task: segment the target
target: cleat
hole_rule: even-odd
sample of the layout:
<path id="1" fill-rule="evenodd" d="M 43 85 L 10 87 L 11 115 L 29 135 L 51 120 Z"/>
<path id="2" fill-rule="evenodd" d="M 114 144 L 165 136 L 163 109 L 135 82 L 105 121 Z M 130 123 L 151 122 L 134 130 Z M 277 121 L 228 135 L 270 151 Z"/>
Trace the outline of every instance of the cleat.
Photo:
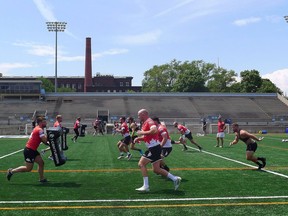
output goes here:
<path id="1" fill-rule="evenodd" d="M 266 158 L 264 158 L 261 160 L 263 163 L 262 167 L 263 169 L 266 165 Z"/>
<path id="2" fill-rule="evenodd" d="M 38 181 L 41 183 L 47 183 L 49 181 L 47 179 L 43 179 Z"/>
<path id="3" fill-rule="evenodd" d="M 215 145 L 215 147 L 219 147 L 219 145 Z"/>
<path id="4" fill-rule="evenodd" d="M 53 161 L 54 160 L 52 155 L 51 155 L 47 158 Z"/>
<path id="5" fill-rule="evenodd" d="M 261 163 L 258 167 L 258 170 L 260 170 L 264 167 L 263 166 Z"/>
<path id="6" fill-rule="evenodd" d="M 116 159 L 121 159 L 125 156 L 121 155 Z"/>
<path id="7" fill-rule="evenodd" d="M 142 186 L 142 187 L 135 189 L 136 191 L 143 192 L 149 192 L 149 187 Z"/>
<path id="8" fill-rule="evenodd" d="M 180 179 L 182 178 L 177 176 L 176 178 L 177 178 L 174 182 L 174 188 L 176 191 L 179 187 L 182 179 Z"/>
<path id="9" fill-rule="evenodd" d="M 200 146 L 198 146 L 199 151 L 201 152 L 202 151 L 202 147 Z"/>
<path id="10" fill-rule="evenodd" d="M 132 154 L 128 154 L 130 155 L 127 155 L 127 159 L 130 160 L 132 158 Z"/>
<path id="11" fill-rule="evenodd" d="M 44 148 L 42 151 L 41 149 L 41 156 L 44 156 L 45 152 Z"/>
<path id="12" fill-rule="evenodd" d="M 12 172 L 12 168 L 9 168 L 7 171 L 7 172 L 6 176 L 8 180 L 9 182 L 13 174 Z"/>

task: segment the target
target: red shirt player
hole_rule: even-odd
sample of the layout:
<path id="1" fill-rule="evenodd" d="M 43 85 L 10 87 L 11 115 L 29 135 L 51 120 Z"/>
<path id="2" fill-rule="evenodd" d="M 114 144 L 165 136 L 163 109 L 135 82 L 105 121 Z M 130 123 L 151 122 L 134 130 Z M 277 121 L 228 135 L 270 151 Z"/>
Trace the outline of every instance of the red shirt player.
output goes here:
<path id="1" fill-rule="evenodd" d="M 174 183 L 174 189 L 177 190 L 181 182 L 181 178 L 173 175 L 160 167 L 161 157 L 161 149 L 157 127 L 153 120 L 149 117 L 147 109 L 142 109 L 138 111 L 138 116 L 139 120 L 143 123 L 141 131 L 137 131 L 138 137 L 133 141 L 144 141 L 148 149 L 141 157 L 138 163 L 139 167 L 140 167 L 143 178 L 143 186 L 135 190 L 142 192 L 146 192 L 149 191 L 148 173 L 147 168 L 147 164 L 150 163 L 152 164 L 152 168 L 155 173 L 170 178 Z"/>
<path id="2" fill-rule="evenodd" d="M 190 142 L 198 147 L 199 151 L 203 150 L 202 149 L 202 147 L 193 140 L 193 138 L 192 134 L 190 130 L 184 126 L 176 122 L 173 123 L 174 127 L 176 127 L 178 129 L 184 138 L 186 137 Z M 184 150 L 187 150 L 187 148 L 185 144 L 183 144 L 184 148 Z"/>
<path id="3" fill-rule="evenodd" d="M 44 132 L 44 128 L 46 127 L 46 119 L 43 117 L 38 117 L 36 121 L 37 125 L 33 130 L 28 140 L 24 149 L 25 166 L 21 166 L 17 168 L 11 169 L 13 168 L 9 168 L 7 172 L 7 179 L 10 181 L 11 178 L 14 173 L 23 172 L 29 172 L 33 169 L 34 163 L 35 161 L 38 165 L 39 180 L 42 184 L 43 183 L 47 182 L 47 180 L 44 176 L 44 162 L 40 154 L 37 150 L 42 141 L 45 144 L 47 144 L 47 137 Z"/>
<path id="4" fill-rule="evenodd" d="M 73 127 L 75 134 L 73 138 L 72 139 L 73 142 L 75 143 L 76 142 L 78 137 L 79 137 L 79 129 L 81 125 L 80 126 L 81 119 L 82 118 L 78 117 L 75 122 Z"/>

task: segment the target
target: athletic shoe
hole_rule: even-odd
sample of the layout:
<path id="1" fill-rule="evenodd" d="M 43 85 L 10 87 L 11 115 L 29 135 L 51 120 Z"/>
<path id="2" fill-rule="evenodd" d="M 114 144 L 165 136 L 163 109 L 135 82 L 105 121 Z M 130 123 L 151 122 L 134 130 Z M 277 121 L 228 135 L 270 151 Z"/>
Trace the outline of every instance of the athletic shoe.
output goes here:
<path id="1" fill-rule="evenodd" d="M 134 190 L 137 190 L 135 191 L 144 192 L 148 192 L 150 190 L 148 185 L 148 187 L 143 186 Z"/>
<path id="2" fill-rule="evenodd" d="M 177 176 L 175 181 L 174 182 L 174 188 L 176 191 L 179 187 L 182 179 L 180 178 L 182 177 Z"/>
<path id="3" fill-rule="evenodd" d="M 188 149 L 186 145 L 183 145 L 184 149 L 183 147 L 183 151 L 187 151 Z"/>
<path id="4" fill-rule="evenodd" d="M 264 166 L 261 164 L 258 166 L 258 170 L 261 170 Z"/>
<path id="5" fill-rule="evenodd" d="M 44 148 L 42 151 L 41 149 L 41 156 L 44 156 L 45 152 Z"/>
<path id="6" fill-rule="evenodd" d="M 200 146 L 198 146 L 199 151 L 201 152 L 202 151 L 202 147 Z"/>
<path id="7" fill-rule="evenodd" d="M 128 160 L 130 160 L 132 158 L 132 154 L 128 154 L 130 155 L 127 155 Z"/>
<path id="8" fill-rule="evenodd" d="M 262 160 L 261 160 L 263 163 L 262 167 L 263 169 L 266 165 L 266 158 L 262 158 Z"/>
<path id="9" fill-rule="evenodd" d="M 52 155 L 51 154 L 48 158 L 48 159 L 53 160 L 54 160 Z"/>
<path id="10" fill-rule="evenodd" d="M 7 171 L 7 172 L 6 176 L 8 180 L 9 182 L 13 174 L 12 172 L 12 168 L 9 168 Z"/>
<path id="11" fill-rule="evenodd" d="M 121 159 L 125 156 L 121 155 L 116 159 Z"/>
<path id="12" fill-rule="evenodd" d="M 38 181 L 41 183 L 47 183 L 49 181 L 47 179 L 43 179 Z"/>
<path id="13" fill-rule="evenodd" d="M 215 145 L 215 147 L 219 147 L 219 145 Z"/>

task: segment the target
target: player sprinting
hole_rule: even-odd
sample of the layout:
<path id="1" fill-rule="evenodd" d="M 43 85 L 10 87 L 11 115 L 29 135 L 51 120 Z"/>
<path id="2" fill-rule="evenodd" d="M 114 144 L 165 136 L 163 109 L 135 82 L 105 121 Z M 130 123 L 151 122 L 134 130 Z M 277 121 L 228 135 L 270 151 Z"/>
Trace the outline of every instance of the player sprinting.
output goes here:
<path id="1" fill-rule="evenodd" d="M 253 162 L 258 165 L 258 168 L 259 170 L 265 167 L 266 165 L 266 158 L 262 157 L 255 157 L 254 154 L 255 153 L 257 149 L 257 145 L 256 141 L 262 141 L 263 137 L 257 138 L 255 135 L 251 134 L 245 130 L 239 128 L 239 126 L 237 123 L 233 123 L 232 126 L 233 131 L 235 135 L 235 139 L 231 142 L 230 141 L 230 146 L 231 146 L 238 143 L 239 140 L 243 141 L 246 145 L 246 159 Z M 261 161 L 262 163 L 258 162 Z"/>
<path id="2" fill-rule="evenodd" d="M 141 130 L 137 131 L 138 137 L 133 141 L 137 142 L 140 141 L 144 141 L 148 149 L 141 157 L 138 163 L 140 169 L 143 177 L 143 186 L 135 190 L 142 192 L 147 192 L 150 190 L 149 187 L 148 175 L 147 164 L 151 162 L 153 171 L 157 174 L 159 174 L 172 180 L 174 184 L 174 189 L 177 190 L 180 185 L 181 178 L 170 173 L 160 167 L 161 155 L 161 149 L 157 127 L 153 120 L 149 116 L 147 109 L 142 109 L 138 111 L 138 117 L 142 124 Z"/>
<path id="3" fill-rule="evenodd" d="M 126 157 L 129 161 L 131 159 L 132 155 L 129 151 L 129 145 L 131 142 L 131 137 L 129 133 L 129 129 L 127 123 L 126 124 L 126 119 L 125 117 L 121 117 L 119 121 L 120 121 L 121 125 L 120 128 L 116 129 L 116 131 L 122 134 L 123 137 L 124 138 L 119 141 L 118 141 L 117 145 L 120 152 L 118 159 L 122 159 L 124 157 L 124 153 L 128 154 L 127 155 Z"/>
<path id="4" fill-rule="evenodd" d="M 183 136 L 185 136 L 182 139 L 184 139 L 186 137 L 190 142 L 198 147 L 199 151 L 203 150 L 202 149 L 202 147 L 193 140 L 193 137 L 191 131 L 186 127 L 178 123 L 179 122 L 174 122 L 173 124 L 178 130 L 182 135 Z M 184 150 L 187 150 L 187 148 L 186 144 L 183 144 L 184 148 Z M 181 140 L 181 137 L 180 139 Z"/>
<path id="5" fill-rule="evenodd" d="M 37 126 L 33 129 L 24 149 L 25 166 L 20 166 L 16 168 L 9 168 L 6 175 L 6 176 L 9 182 L 11 178 L 15 173 L 24 172 L 28 172 L 32 171 L 35 162 L 36 163 L 38 164 L 39 182 L 43 183 L 47 182 L 47 180 L 44 176 L 44 162 L 40 154 L 37 150 L 40 144 L 43 143 L 47 145 L 47 137 L 44 132 L 44 128 L 46 127 L 46 119 L 43 117 L 38 117 L 36 120 Z"/>
<path id="6" fill-rule="evenodd" d="M 170 170 L 166 163 L 164 162 L 164 158 L 169 156 L 169 155 L 172 151 L 172 146 L 171 139 L 169 135 L 168 131 L 165 125 L 161 123 L 158 117 L 153 117 L 152 119 L 156 125 L 158 129 L 159 138 L 161 149 L 162 147 L 161 153 L 161 157 L 162 159 L 160 163 L 160 167 L 164 169 L 169 172 Z"/>

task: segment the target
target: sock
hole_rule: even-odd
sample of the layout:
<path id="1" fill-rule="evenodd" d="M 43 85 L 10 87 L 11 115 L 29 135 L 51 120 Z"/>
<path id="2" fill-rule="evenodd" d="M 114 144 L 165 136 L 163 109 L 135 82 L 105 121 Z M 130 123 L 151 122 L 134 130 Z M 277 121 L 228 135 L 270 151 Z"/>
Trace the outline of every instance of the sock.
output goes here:
<path id="1" fill-rule="evenodd" d="M 176 176 L 175 176 L 168 172 L 168 173 L 167 177 L 173 181 L 176 181 L 177 180 Z"/>
<path id="2" fill-rule="evenodd" d="M 149 187 L 148 177 L 143 177 L 143 186 L 145 187 Z"/>

